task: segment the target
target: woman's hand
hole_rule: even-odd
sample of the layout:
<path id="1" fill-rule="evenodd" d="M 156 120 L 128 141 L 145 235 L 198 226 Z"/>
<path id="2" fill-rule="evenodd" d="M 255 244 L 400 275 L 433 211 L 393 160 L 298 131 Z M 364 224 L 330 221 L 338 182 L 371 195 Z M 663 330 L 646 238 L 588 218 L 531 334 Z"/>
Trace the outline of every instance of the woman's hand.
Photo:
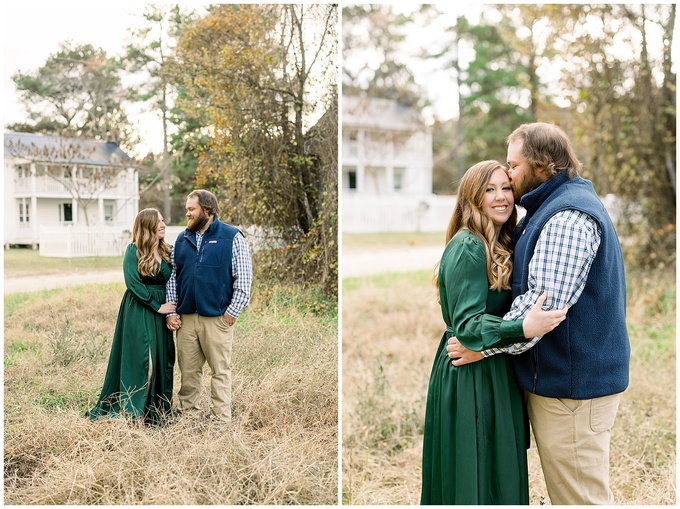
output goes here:
<path id="1" fill-rule="evenodd" d="M 450 358 L 453 359 L 452 364 L 455 366 L 459 366 L 482 360 L 484 357 L 482 353 L 469 350 L 458 341 L 456 337 L 451 337 L 448 341 L 446 349 Z"/>
<path id="2" fill-rule="evenodd" d="M 547 292 L 544 292 L 538 299 L 535 305 L 528 312 L 524 319 L 523 325 L 524 337 L 531 338 L 542 335 L 553 330 L 556 327 L 566 318 L 568 307 L 558 310 L 545 311 L 541 309 L 547 297 Z"/>
<path id="3" fill-rule="evenodd" d="M 180 315 L 174 315 L 170 316 L 166 316 L 166 325 L 168 329 L 172 331 L 176 331 L 181 328 L 182 324 L 181 320 Z"/>
<path id="4" fill-rule="evenodd" d="M 176 311 L 176 303 L 172 302 L 167 302 L 163 304 L 162 304 L 159 310 L 158 309 L 158 313 L 162 314 L 166 314 L 171 313 Z"/>

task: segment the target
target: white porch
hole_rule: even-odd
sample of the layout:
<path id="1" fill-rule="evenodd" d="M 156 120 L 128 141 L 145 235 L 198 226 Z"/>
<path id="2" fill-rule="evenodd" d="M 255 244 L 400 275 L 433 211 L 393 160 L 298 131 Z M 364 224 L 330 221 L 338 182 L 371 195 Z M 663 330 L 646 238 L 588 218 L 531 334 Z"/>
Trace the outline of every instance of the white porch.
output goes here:
<path id="1" fill-rule="evenodd" d="M 384 195 L 383 196 L 355 195 L 344 193 L 341 200 L 342 212 L 342 232 L 347 233 L 404 232 L 432 232 L 445 231 L 454 208 L 456 197 L 452 195 L 448 196 L 429 195 L 419 196 Z"/>
<path id="2" fill-rule="evenodd" d="M 41 225 L 39 231 L 39 248 L 40 256 L 68 258 L 98 256 L 122 256 L 127 245 L 132 239 L 132 233 L 130 229 L 106 225 L 92 226 L 87 226 L 75 224 L 67 225 Z"/>

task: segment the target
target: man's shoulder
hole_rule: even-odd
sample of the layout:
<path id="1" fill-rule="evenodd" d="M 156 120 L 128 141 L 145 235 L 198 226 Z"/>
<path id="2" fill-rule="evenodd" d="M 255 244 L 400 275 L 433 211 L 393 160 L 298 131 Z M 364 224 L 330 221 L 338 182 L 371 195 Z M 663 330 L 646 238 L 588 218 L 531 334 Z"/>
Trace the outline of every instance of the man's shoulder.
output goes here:
<path id="1" fill-rule="evenodd" d="M 579 208 L 567 208 L 558 211 L 547 220 L 543 227 L 544 229 L 558 226 L 565 227 L 565 226 L 574 228 L 578 227 L 599 228 L 600 221 L 592 214 Z"/>
<path id="2" fill-rule="evenodd" d="M 217 233 L 226 234 L 232 237 L 234 237 L 239 234 L 243 235 L 243 232 L 238 228 L 230 224 L 224 222 L 218 219 L 217 218 L 214 222 Z"/>

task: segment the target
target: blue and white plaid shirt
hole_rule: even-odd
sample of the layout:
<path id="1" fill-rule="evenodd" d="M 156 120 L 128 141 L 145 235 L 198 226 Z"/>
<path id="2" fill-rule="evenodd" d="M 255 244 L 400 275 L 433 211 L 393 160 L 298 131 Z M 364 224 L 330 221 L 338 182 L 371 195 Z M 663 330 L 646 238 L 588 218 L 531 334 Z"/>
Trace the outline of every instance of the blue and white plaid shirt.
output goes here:
<path id="1" fill-rule="evenodd" d="M 554 215 L 546 224 L 540 234 L 531 260 L 528 267 L 528 291 L 514 299 L 510 311 L 504 315 L 503 320 L 515 320 L 523 318 L 545 290 L 548 294 L 544 307 L 550 309 L 561 309 L 565 306 L 573 306 L 578 300 L 585 286 L 587 277 L 601 241 L 601 227 L 591 216 L 576 210 L 565 210 Z M 526 342 L 512 344 L 501 348 L 494 348 L 482 351 L 486 358 L 499 353 L 520 354 L 537 344 L 543 336 L 538 336 Z"/>
<path id="2" fill-rule="evenodd" d="M 233 294 L 231 302 L 225 311 L 232 317 L 237 318 L 249 303 L 250 297 L 250 291 L 252 280 L 252 264 L 249 246 L 242 235 L 237 234 L 233 239 L 232 248 L 233 290 Z M 166 285 L 166 302 L 170 302 L 177 303 L 177 291 L 176 270 L 174 260 L 174 245 L 171 254 L 171 262 L 173 267 L 171 276 Z M 200 250 L 203 234 L 197 231 L 196 235 L 197 251 Z M 178 313 L 171 313 L 167 316 L 175 315 Z"/>

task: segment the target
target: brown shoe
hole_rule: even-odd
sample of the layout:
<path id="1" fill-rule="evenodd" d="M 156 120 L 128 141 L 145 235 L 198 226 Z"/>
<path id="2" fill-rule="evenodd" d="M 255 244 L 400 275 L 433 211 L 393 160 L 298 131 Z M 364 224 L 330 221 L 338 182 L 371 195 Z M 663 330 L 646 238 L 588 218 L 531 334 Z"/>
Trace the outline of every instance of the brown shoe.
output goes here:
<path id="1" fill-rule="evenodd" d="M 229 416 L 218 416 L 211 412 L 208 412 L 205 417 L 211 423 L 213 423 L 223 425 L 227 425 L 231 424 L 231 417 Z"/>
<path id="2" fill-rule="evenodd" d="M 201 410 L 196 408 L 190 408 L 183 410 L 179 410 L 179 415 L 182 417 L 192 420 L 200 420 L 203 416 Z"/>

